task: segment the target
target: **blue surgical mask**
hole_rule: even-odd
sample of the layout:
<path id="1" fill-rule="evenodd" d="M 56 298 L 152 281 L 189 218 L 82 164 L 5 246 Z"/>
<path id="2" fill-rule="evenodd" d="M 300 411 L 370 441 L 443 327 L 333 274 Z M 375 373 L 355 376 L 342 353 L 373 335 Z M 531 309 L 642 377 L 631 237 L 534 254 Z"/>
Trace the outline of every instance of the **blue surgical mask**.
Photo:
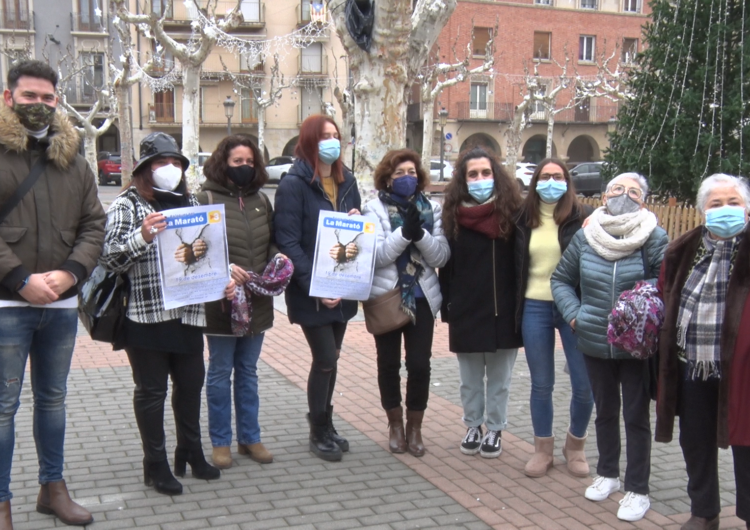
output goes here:
<path id="1" fill-rule="evenodd" d="M 745 216 L 745 208 L 741 206 L 733 206 L 727 205 L 718 208 L 714 208 L 706 211 L 706 219 L 705 226 L 711 233 L 721 238 L 729 238 L 734 236 L 741 232 L 746 223 Z"/>
<path id="2" fill-rule="evenodd" d="M 479 204 L 486 202 L 492 195 L 494 191 L 494 179 L 485 179 L 471 182 L 467 182 L 468 192 Z"/>
<path id="3" fill-rule="evenodd" d="M 407 175 L 393 179 L 391 186 L 394 194 L 404 197 L 410 197 L 415 194 L 418 182 L 418 178 L 414 176 Z"/>
<path id="4" fill-rule="evenodd" d="M 341 150 L 341 143 L 339 139 L 332 138 L 332 139 L 323 140 L 319 142 L 318 152 L 318 156 L 321 161 L 326 164 L 332 164 L 339 159 Z"/>
<path id="5" fill-rule="evenodd" d="M 537 193 L 543 202 L 548 203 L 555 203 L 567 192 L 567 183 L 564 181 L 557 181 L 551 178 L 545 181 L 537 181 L 536 188 Z"/>

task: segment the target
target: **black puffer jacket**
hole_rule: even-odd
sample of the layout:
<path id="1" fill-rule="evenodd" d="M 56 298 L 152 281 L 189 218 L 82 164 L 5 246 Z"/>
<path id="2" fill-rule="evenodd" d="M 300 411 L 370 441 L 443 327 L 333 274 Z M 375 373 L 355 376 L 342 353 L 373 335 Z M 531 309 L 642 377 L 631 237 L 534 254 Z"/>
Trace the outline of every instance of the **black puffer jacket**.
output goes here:
<path id="1" fill-rule="evenodd" d="M 353 209 L 361 210 L 361 199 L 354 176 L 345 170 L 345 181 L 338 186 L 337 203 L 335 207 L 328 198 L 318 178 L 313 180 L 313 169 L 305 160 L 297 159 L 278 187 L 275 198 L 274 229 L 275 240 L 280 250 L 292 260 L 294 267 L 294 273 L 285 295 L 290 322 L 312 327 L 339 322 L 346 322 L 357 313 L 357 302 L 344 300 L 333 309 L 327 308 L 315 298 L 309 296 L 319 213 L 323 211 L 347 212 Z"/>
<path id="2" fill-rule="evenodd" d="M 278 252 L 272 238 L 273 231 L 272 224 L 273 211 L 269 199 L 261 192 L 256 189 L 239 190 L 231 181 L 226 188 L 215 182 L 207 180 L 202 186 L 202 190 L 196 196 L 200 204 L 224 204 L 229 260 L 245 270 L 262 273 L 269 260 Z M 206 303 L 206 333 L 211 334 L 231 335 L 231 304 L 225 300 Z M 273 298 L 252 294 L 251 299 L 253 311 L 249 335 L 255 335 L 271 328 L 273 324 Z"/>
<path id="3" fill-rule="evenodd" d="M 526 289 L 527 289 L 530 260 L 529 248 L 532 230 L 528 225 L 528 218 L 523 209 L 516 219 L 515 264 L 515 269 L 517 277 L 517 289 L 515 319 L 518 333 L 521 329 Z M 561 254 L 565 252 L 568 245 L 577 231 L 581 228 L 584 220 L 593 212 L 593 208 L 587 205 L 583 205 L 583 215 L 579 214 L 578 210 L 574 210 L 564 222 L 558 226 L 558 238 Z"/>

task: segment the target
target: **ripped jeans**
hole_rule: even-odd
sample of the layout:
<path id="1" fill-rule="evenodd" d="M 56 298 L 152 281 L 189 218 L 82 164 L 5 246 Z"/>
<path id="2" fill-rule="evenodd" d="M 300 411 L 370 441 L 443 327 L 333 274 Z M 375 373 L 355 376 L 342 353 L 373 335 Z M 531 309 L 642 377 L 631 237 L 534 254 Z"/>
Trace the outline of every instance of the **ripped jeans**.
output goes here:
<path id="1" fill-rule="evenodd" d="M 31 381 L 34 398 L 33 431 L 39 463 L 39 482 L 43 484 L 62 480 L 64 439 L 65 433 L 65 401 L 67 380 L 74 348 L 78 317 L 76 309 L 57 308 L 49 309 L 26 307 L 0 307 L 0 503 L 12 498 L 9 485 L 15 440 L 14 416 L 19 407 L 21 391 L 27 359 L 31 357 Z"/>

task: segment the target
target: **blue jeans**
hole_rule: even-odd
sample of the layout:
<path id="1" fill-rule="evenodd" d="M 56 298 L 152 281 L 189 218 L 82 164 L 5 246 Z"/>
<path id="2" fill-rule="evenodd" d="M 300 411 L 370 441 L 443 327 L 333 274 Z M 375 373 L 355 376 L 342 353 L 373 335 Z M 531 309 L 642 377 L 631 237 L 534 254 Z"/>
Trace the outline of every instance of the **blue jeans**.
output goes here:
<path id="1" fill-rule="evenodd" d="M 11 499 L 10 479 L 15 439 L 14 416 L 20 405 L 20 398 L 27 358 L 31 355 L 31 380 L 34 399 L 33 430 L 39 464 L 39 483 L 44 484 L 62 480 L 64 439 L 65 435 L 65 400 L 67 388 L 67 379 L 74 349 L 77 326 L 77 309 L 49 309 L 25 307 L 0 308 L 0 503 Z"/>
<path id="2" fill-rule="evenodd" d="M 259 407 L 257 364 L 260 355 L 264 334 L 253 336 L 238 337 L 222 336 L 207 336 L 210 355 L 206 386 L 210 438 L 214 447 L 226 447 L 231 445 L 232 439 L 231 414 L 231 385 L 230 378 L 234 368 L 234 400 L 238 443 L 245 445 L 261 442 L 261 433 L 258 419 Z"/>
<path id="3" fill-rule="evenodd" d="M 532 386 L 530 400 L 530 407 L 534 432 L 537 437 L 552 437 L 553 413 L 552 394 L 555 382 L 554 346 L 555 338 L 555 328 L 559 331 L 570 374 L 572 393 L 570 408 L 570 433 L 577 437 L 585 437 L 593 408 L 593 396 L 583 355 L 577 348 L 577 340 L 570 325 L 564 321 L 554 302 L 529 299 L 525 299 L 522 326 L 523 341 L 530 373 Z"/>

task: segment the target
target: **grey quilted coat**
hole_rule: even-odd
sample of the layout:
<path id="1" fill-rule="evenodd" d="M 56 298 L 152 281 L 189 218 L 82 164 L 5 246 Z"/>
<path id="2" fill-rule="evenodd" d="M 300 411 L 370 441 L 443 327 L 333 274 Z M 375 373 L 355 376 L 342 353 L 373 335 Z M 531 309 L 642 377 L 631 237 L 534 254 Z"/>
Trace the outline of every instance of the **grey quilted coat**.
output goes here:
<path id="1" fill-rule="evenodd" d="M 396 286 L 398 279 L 396 260 L 406 249 L 411 242 L 403 237 L 399 227 L 392 233 L 387 208 L 380 199 L 374 199 L 365 205 L 362 213 L 376 221 L 377 241 L 374 276 L 369 299 L 382 295 Z M 442 209 L 438 203 L 431 201 L 434 221 L 432 233 L 426 231 L 421 240 L 415 243 L 421 254 L 424 271 L 419 280 L 419 284 L 435 316 L 441 307 L 442 297 L 436 269 L 444 266 L 450 257 L 450 248 L 442 229 Z"/>
<path id="2" fill-rule="evenodd" d="M 556 304 L 566 322 L 576 321 L 575 328 L 579 350 L 589 356 L 607 359 L 634 359 L 629 353 L 612 347 L 607 341 L 608 316 L 621 293 L 626 290 L 632 289 L 637 281 L 645 279 L 655 283 L 658 278 L 664 253 L 668 243 L 667 233 L 661 227 L 655 227 L 641 250 L 637 250 L 627 257 L 614 261 L 609 261 L 599 255 L 588 243 L 582 229 L 577 232 L 563 255 L 551 279 L 552 293 Z M 576 287 L 580 284 L 581 298 L 576 295 Z M 644 256 L 648 262 L 644 267 Z"/>

